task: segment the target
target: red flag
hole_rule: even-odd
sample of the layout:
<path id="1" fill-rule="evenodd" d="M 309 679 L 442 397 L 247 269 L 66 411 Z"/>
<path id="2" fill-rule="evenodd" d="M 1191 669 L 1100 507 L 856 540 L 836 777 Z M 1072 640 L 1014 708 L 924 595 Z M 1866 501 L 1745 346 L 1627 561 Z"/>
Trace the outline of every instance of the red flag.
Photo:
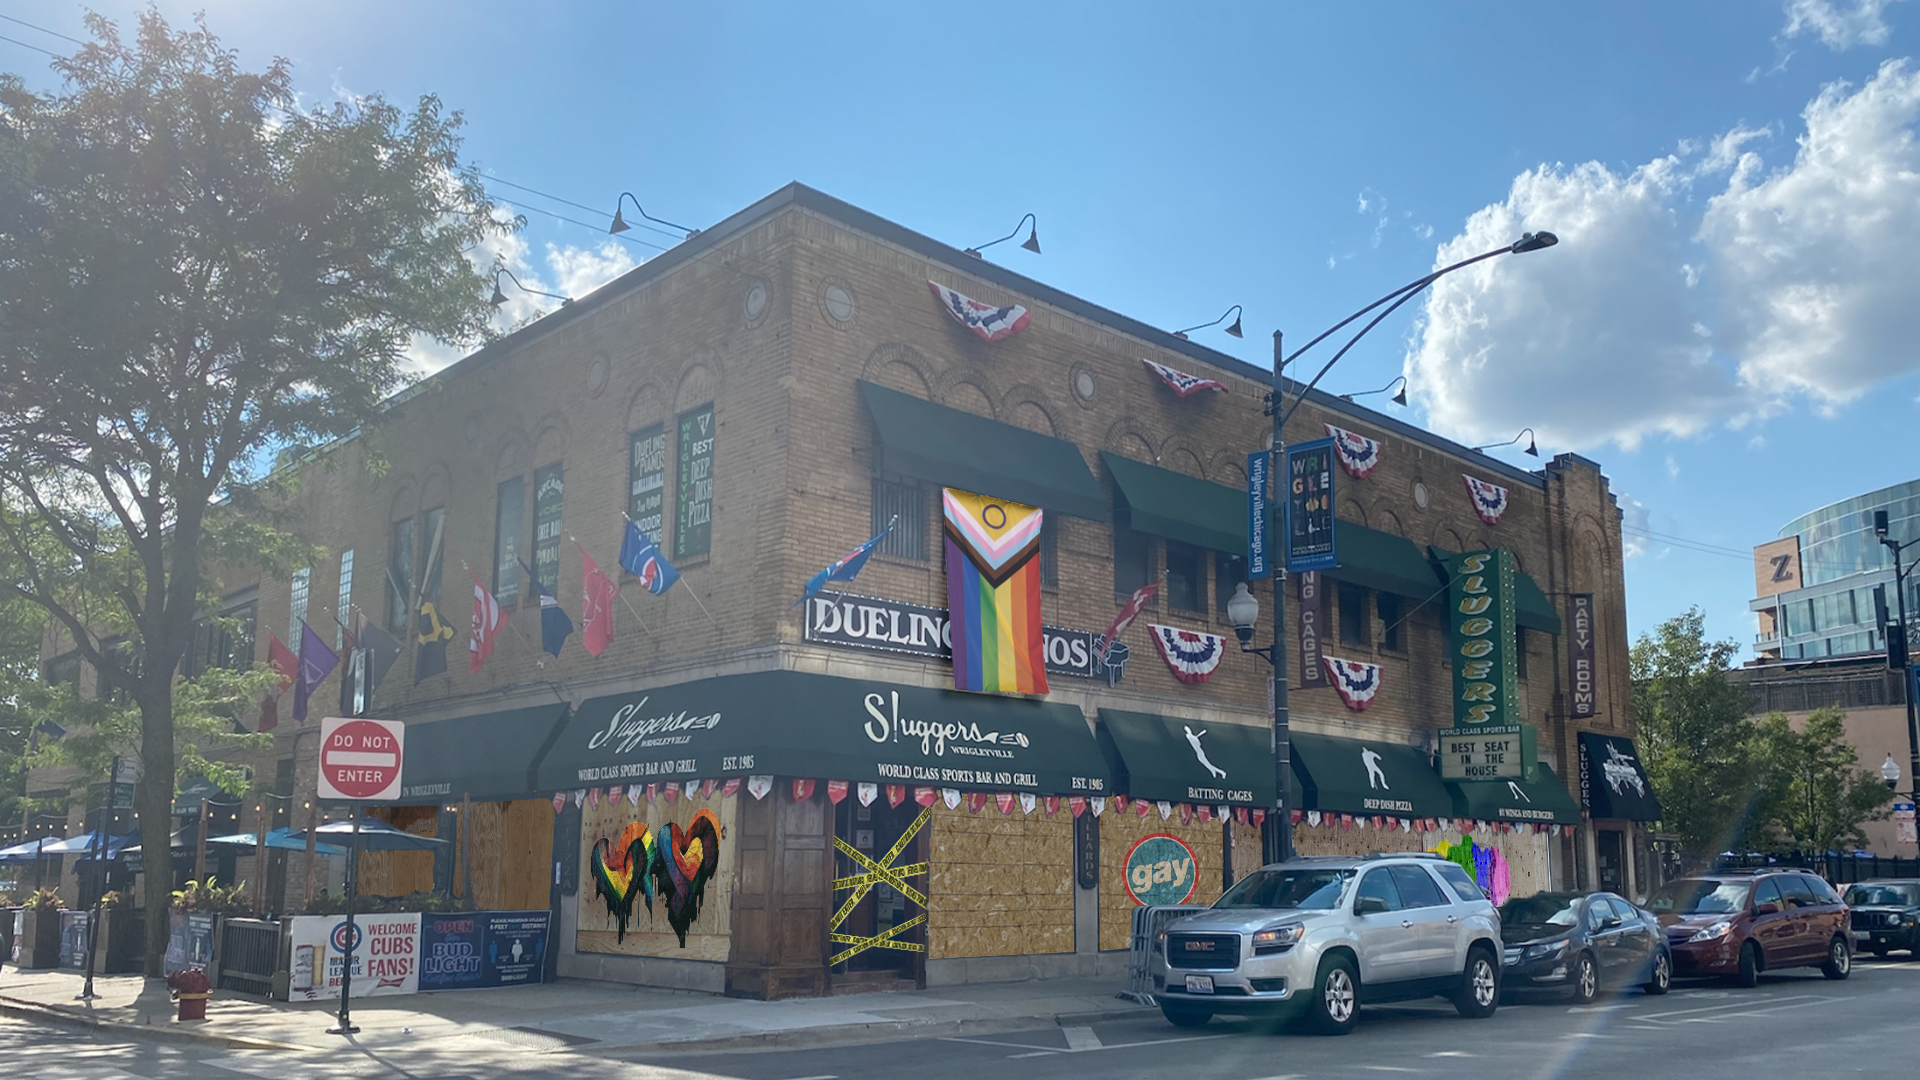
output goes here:
<path id="1" fill-rule="evenodd" d="M 1178 807 L 1179 816 L 1183 825 L 1190 825 L 1194 817 L 1194 809 L 1191 804 L 1181 803 Z"/>
<path id="2" fill-rule="evenodd" d="M 985 807 L 988 796 L 986 792 L 970 792 L 965 797 L 965 803 L 970 813 L 978 814 Z"/>
<path id="3" fill-rule="evenodd" d="M 1116 811 L 1124 813 L 1127 809 L 1129 804 L 1129 797 L 1123 794 L 1117 794 L 1111 797 L 1111 801 Z"/>
<path id="4" fill-rule="evenodd" d="M 1262 826 L 1268 812 L 1262 808 L 1256 808 L 1251 811 L 1252 820 L 1252 824 L 1257 827 Z"/>
<path id="5" fill-rule="evenodd" d="M 717 782 L 711 779 L 701 781 L 700 793 L 702 798 L 710 798 Z"/>
<path id="6" fill-rule="evenodd" d="M 576 547 L 580 552 L 583 568 L 582 643 L 590 654 L 596 657 L 604 652 L 614 639 L 612 603 L 618 591 L 616 583 L 600 571 L 595 561 L 576 540 Z"/>
<path id="7" fill-rule="evenodd" d="M 938 794 L 935 788 L 929 787 L 915 787 L 914 792 L 914 799 L 917 804 L 930 809 L 938 800 Z"/>
<path id="8" fill-rule="evenodd" d="M 299 669 L 299 657 L 270 630 L 269 661 L 270 665 L 279 677 L 276 690 L 262 700 L 257 728 L 258 732 L 269 732 L 277 727 L 277 703 L 279 695 L 294 685 Z"/>
<path id="9" fill-rule="evenodd" d="M 681 791 L 681 786 L 677 783 L 670 783 L 664 786 L 663 794 L 666 804 L 670 806 L 675 804 Z"/>
<path id="10" fill-rule="evenodd" d="M 1077 818 L 1083 815 L 1087 808 L 1087 801 L 1085 797 L 1075 796 L 1071 796 L 1067 799 L 1070 812 L 1073 817 Z"/>
<path id="11" fill-rule="evenodd" d="M 566 795 L 563 791 L 554 795 L 552 801 L 555 813 L 558 814 L 564 811 L 566 802 Z"/>
<path id="12" fill-rule="evenodd" d="M 1203 823 L 1210 823 L 1214 814 L 1210 805 L 1202 804 L 1195 808 L 1195 816 Z"/>
<path id="13" fill-rule="evenodd" d="M 995 796 L 996 804 L 1003 815 L 1011 814 L 1015 801 L 1013 793 L 999 793 Z"/>
<path id="14" fill-rule="evenodd" d="M 477 576 L 470 573 L 474 598 L 470 630 L 469 657 L 469 674 L 479 673 L 493 654 L 498 637 L 507 622 L 507 616 L 495 598 Z"/>
<path id="15" fill-rule="evenodd" d="M 845 799 L 848 792 L 848 781 L 842 780 L 828 780 L 827 785 L 827 792 L 830 803 L 836 806 Z"/>
<path id="16" fill-rule="evenodd" d="M 1141 612 L 1149 603 L 1159 587 L 1159 582 L 1152 582 L 1136 590 L 1116 615 L 1104 634 L 1106 645 L 1102 646 L 1103 659 L 1107 649 Z"/>
<path id="17" fill-rule="evenodd" d="M 815 781 L 811 779 L 794 779 L 792 785 L 792 794 L 795 802 L 803 802 L 810 799 L 815 789 Z"/>
<path id="18" fill-rule="evenodd" d="M 1133 802 L 1134 811 L 1138 817 L 1144 818 L 1148 816 L 1152 809 L 1152 805 L 1147 801 L 1138 799 Z"/>
<path id="19" fill-rule="evenodd" d="M 658 797 L 659 787 L 658 783 L 652 783 L 647 785 L 645 795 L 646 801 L 650 804 L 654 803 Z"/>
<path id="20" fill-rule="evenodd" d="M 739 777 L 734 777 L 727 780 L 721 790 L 722 797 L 730 797 L 735 795 L 741 787 L 742 782 Z"/>
<path id="21" fill-rule="evenodd" d="M 890 807 L 895 808 L 899 807 L 906 798 L 906 785 L 896 784 L 887 784 L 885 788 L 887 799 Z"/>
<path id="22" fill-rule="evenodd" d="M 1043 796 L 1042 801 L 1046 816 L 1050 818 L 1057 812 L 1060 806 L 1060 796 Z"/>

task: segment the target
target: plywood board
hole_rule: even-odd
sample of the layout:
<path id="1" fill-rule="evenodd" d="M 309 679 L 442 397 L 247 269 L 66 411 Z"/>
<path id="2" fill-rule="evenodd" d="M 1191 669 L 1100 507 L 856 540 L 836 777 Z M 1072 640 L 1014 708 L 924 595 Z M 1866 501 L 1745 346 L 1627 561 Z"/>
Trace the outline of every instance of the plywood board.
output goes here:
<path id="1" fill-rule="evenodd" d="M 951 810 L 936 802 L 933 816 L 928 885 L 928 957 L 941 959 L 1073 952 L 1075 947 L 1071 816 L 1064 807 L 1049 818 L 1041 807 L 1026 815 L 1016 803 L 1012 813 L 1003 815 L 992 801 L 975 814 L 963 805 Z"/>
<path id="2" fill-rule="evenodd" d="M 1099 893 L 1099 949 L 1116 950 L 1129 948 L 1132 914 L 1137 905 L 1128 884 L 1126 860 L 1130 851 L 1144 838 L 1158 833 L 1175 837 L 1192 850 L 1192 869 L 1192 894 L 1187 903 L 1210 904 L 1222 894 L 1222 862 L 1225 847 L 1222 826 L 1218 819 L 1203 823 L 1196 818 L 1184 826 L 1177 811 L 1164 820 L 1151 804 L 1147 816 L 1138 816 L 1133 803 L 1122 813 L 1110 803 L 1100 819 L 1101 875 Z"/>
<path id="3" fill-rule="evenodd" d="M 613 789 L 613 798 L 602 798 L 597 806 L 581 804 L 582 819 L 579 888 L 576 898 L 578 921 L 576 948 L 581 952 L 663 957 L 720 962 L 728 958 L 736 860 L 733 839 L 739 796 L 721 797 L 717 788 L 710 797 L 682 795 L 670 805 L 662 792 L 650 803 L 643 797 L 636 807 L 620 789 Z M 670 922 L 668 902 L 655 884 L 649 908 L 644 890 L 633 897 L 629 919 L 622 933 L 613 902 L 604 893 L 594 871 L 594 848 L 605 841 L 604 858 L 610 863 L 621 856 L 613 854 L 629 824 L 644 823 L 662 854 L 669 858 L 669 825 L 677 825 L 684 836 L 702 810 L 711 812 L 718 822 L 718 852 L 712 877 L 704 883 L 698 913 L 692 918 L 683 943 Z M 634 890 L 643 889 L 637 876 L 632 879 Z"/>

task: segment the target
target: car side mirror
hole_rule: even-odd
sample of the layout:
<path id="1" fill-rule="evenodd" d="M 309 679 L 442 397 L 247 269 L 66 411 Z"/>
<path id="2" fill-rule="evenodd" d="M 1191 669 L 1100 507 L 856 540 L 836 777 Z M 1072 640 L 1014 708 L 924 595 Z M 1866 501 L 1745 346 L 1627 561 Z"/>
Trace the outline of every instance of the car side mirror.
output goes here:
<path id="1" fill-rule="evenodd" d="M 1754 915 L 1768 915 L 1778 913 L 1781 909 L 1777 903 L 1771 902 L 1762 902 L 1754 906 Z"/>
<path id="2" fill-rule="evenodd" d="M 1354 907 L 1355 915 L 1383 914 L 1390 910 L 1386 900 L 1382 898 L 1369 896 L 1357 898 Z"/>
<path id="3" fill-rule="evenodd" d="M 1618 928 L 1624 924 L 1619 917 L 1613 916 L 1606 916 L 1601 921 L 1601 929 L 1606 930 Z"/>

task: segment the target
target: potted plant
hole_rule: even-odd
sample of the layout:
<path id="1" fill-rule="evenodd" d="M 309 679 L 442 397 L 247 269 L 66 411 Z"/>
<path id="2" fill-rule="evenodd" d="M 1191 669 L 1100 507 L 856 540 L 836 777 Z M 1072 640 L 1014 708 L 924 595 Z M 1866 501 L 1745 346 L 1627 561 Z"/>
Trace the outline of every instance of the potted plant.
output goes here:
<path id="1" fill-rule="evenodd" d="M 53 890 L 39 889 L 26 898 L 22 906 L 21 934 L 19 967 L 23 969 L 50 969 L 58 966 L 60 949 L 61 921 L 60 913 L 65 907 L 63 900 Z"/>

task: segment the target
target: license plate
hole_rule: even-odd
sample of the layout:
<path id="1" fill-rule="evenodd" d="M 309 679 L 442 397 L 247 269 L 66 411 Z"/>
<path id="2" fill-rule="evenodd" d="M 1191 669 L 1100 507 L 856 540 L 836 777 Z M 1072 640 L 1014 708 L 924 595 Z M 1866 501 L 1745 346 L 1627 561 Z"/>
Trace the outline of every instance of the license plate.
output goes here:
<path id="1" fill-rule="evenodd" d="M 1853 937 L 1857 943 L 1865 943 L 1869 941 L 1871 936 L 1868 932 L 1855 931 Z"/>
<path id="2" fill-rule="evenodd" d="M 1196 994 L 1211 994 L 1215 992 L 1213 978 L 1209 976 L 1193 975 L 1186 975 L 1186 992 Z"/>

